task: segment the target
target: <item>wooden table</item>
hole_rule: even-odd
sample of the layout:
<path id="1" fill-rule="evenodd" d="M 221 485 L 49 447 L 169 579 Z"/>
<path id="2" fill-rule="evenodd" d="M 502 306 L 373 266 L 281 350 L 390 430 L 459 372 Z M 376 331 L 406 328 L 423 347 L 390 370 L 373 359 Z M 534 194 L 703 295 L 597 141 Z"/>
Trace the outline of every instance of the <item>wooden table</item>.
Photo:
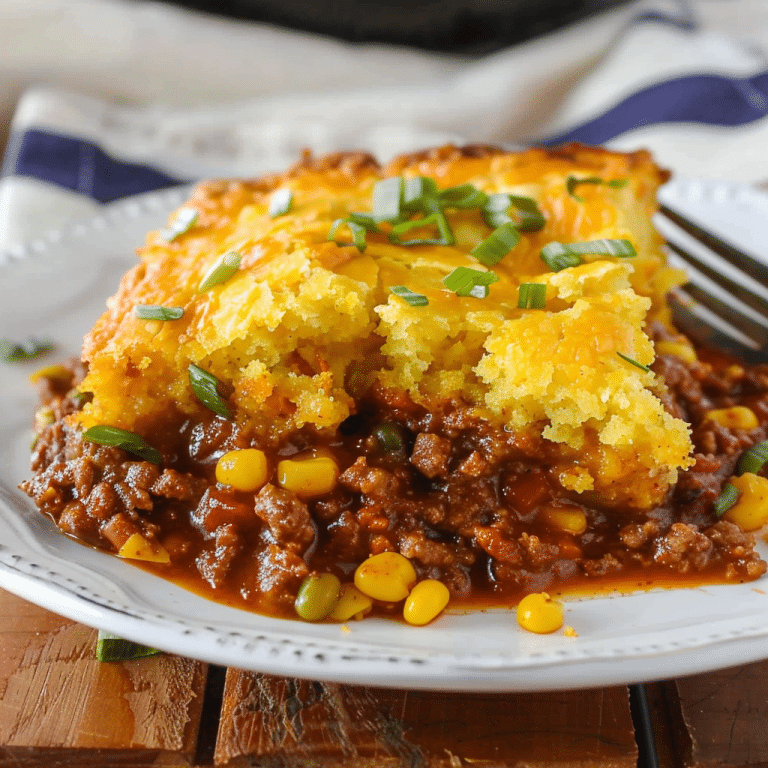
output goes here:
<path id="1" fill-rule="evenodd" d="M 0 591 L 0 768 L 66 768 L 154 766 L 250 766 L 268 768 L 504 768 L 514 766 L 625 767 L 661 765 L 672 768 L 768 765 L 768 662 L 649 685 L 533 694 L 453 694 L 396 691 L 294 680 L 216 667 L 168 654 L 122 663 L 99 663 L 94 656 L 96 632 Z"/>

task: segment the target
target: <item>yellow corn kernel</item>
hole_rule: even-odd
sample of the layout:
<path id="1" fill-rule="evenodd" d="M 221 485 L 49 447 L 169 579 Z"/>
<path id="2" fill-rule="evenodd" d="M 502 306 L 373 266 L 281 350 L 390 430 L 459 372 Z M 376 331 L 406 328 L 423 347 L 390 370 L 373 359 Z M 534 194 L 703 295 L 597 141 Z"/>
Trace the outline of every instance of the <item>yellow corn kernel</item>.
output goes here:
<path id="1" fill-rule="evenodd" d="M 330 457 L 322 455 L 303 459 L 288 459 L 278 462 L 277 477 L 280 486 L 295 493 L 299 496 L 310 497 L 322 495 L 331 491 L 336 485 L 339 472 L 338 464 Z"/>
<path id="2" fill-rule="evenodd" d="M 740 491 L 740 496 L 735 505 L 726 511 L 722 518 L 735 524 L 744 531 L 752 531 L 760 528 L 768 523 L 768 479 L 762 477 L 752 473 L 745 473 L 740 476 L 732 477 L 729 482 Z"/>
<path id="3" fill-rule="evenodd" d="M 118 551 L 118 556 L 122 558 L 161 563 L 170 563 L 170 558 L 169 554 L 165 548 L 159 544 L 148 540 L 142 535 L 138 533 L 133 533 L 125 542 Z"/>
<path id="4" fill-rule="evenodd" d="M 739 429 L 750 430 L 759 426 L 759 421 L 755 413 L 749 408 L 745 406 L 735 406 L 726 408 L 709 410 L 706 414 L 707 419 L 730 429 Z"/>
<path id="5" fill-rule="evenodd" d="M 539 515 L 544 518 L 548 524 L 564 532 L 576 535 L 583 533 L 587 527 L 587 521 L 585 513 L 581 508 L 574 506 L 560 507 L 548 506 L 543 508 L 539 511 Z"/>
<path id="6" fill-rule="evenodd" d="M 336 621 L 345 622 L 351 619 L 361 619 L 372 610 L 373 603 L 372 599 L 363 593 L 351 583 L 346 583 L 341 585 L 339 593 L 338 601 L 329 615 L 329 618 Z"/>
<path id="7" fill-rule="evenodd" d="M 529 594 L 521 600 L 517 608 L 517 621 L 522 628 L 528 631 L 540 634 L 552 633 L 562 627 L 564 620 L 564 611 L 561 603 L 552 599 L 546 592 Z"/>
<path id="8" fill-rule="evenodd" d="M 420 626 L 427 624 L 439 615 L 447 605 L 450 597 L 449 590 L 442 582 L 431 579 L 426 579 L 416 584 L 411 590 L 405 602 L 403 613 L 404 618 L 409 624 Z"/>
<path id="9" fill-rule="evenodd" d="M 241 491 L 255 491 L 264 485 L 268 478 L 268 470 L 266 457 L 264 453 L 257 449 L 242 449 L 226 452 L 218 461 L 216 467 L 216 480 L 220 483 L 227 485 Z"/>
<path id="10" fill-rule="evenodd" d="M 692 363 L 698 360 L 695 349 L 690 345 L 682 342 L 670 341 L 660 341 L 655 343 L 655 350 L 657 355 L 672 355 L 677 357 L 688 363 Z"/>
<path id="11" fill-rule="evenodd" d="M 44 378 L 53 380 L 68 381 L 72 376 L 72 372 L 61 364 L 52 364 L 38 369 L 29 375 L 28 379 L 32 384 Z"/>
<path id="12" fill-rule="evenodd" d="M 415 569 L 409 560 L 399 553 L 388 551 L 371 556 L 356 569 L 354 577 L 354 584 L 363 593 L 374 599 L 389 602 L 397 602 L 407 597 L 412 587 L 417 580 Z"/>

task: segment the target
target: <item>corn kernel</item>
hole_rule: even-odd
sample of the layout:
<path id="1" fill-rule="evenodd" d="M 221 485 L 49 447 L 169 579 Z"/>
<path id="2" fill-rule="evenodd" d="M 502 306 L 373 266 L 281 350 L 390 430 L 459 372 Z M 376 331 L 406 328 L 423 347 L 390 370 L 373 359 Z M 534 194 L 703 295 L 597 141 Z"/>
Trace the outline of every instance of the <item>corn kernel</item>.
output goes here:
<path id="1" fill-rule="evenodd" d="M 29 375 L 29 381 L 34 384 L 42 378 L 53 380 L 66 381 L 72 378 L 72 372 L 61 364 L 52 364 L 38 369 Z"/>
<path id="2" fill-rule="evenodd" d="M 551 599 L 547 592 L 529 594 L 521 600 L 517 608 L 517 621 L 522 628 L 528 631 L 540 634 L 552 633 L 562 627 L 564 620 L 564 611 L 561 603 Z"/>
<path id="3" fill-rule="evenodd" d="M 744 531 L 752 531 L 762 527 L 768 523 L 768 479 L 762 477 L 752 473 L 745 473 L 740 476 L 730 478 L 730 483 L 740 491 L 740 495 L 735 505 L 730 508 L 723 514 L 723 518 L 737 525 Z"/>
<path id="4" fill-rule="evenodd" d="M 218 482 L 232 487 L 241 491 L 255 491 L 264 485 L 268 478 L 267 460 L 265 454 L 257 449 L 242 449 L 226 452 L 218 461 L 216 467 L 216 478 Z"/>
<path id="5" fill-rule="evenodd" d="M 301 459 L 289 459 L 278 462 L 277 477 L 280 486 L 295 493 L 299 496 L 304 497 L 320 496 L 329 492 L 336 486 L 339 470 L 335 461 L 327 456 L 316 456 L 311 458 Z"/>
<path id="6" fill-rule="evenodd" d="M 444 609 L 448 603 L 450 595 L 448 589 L 442 582 L 431 579 L 427 579 L 416 584 L 411 590 L 405 602 L 403 613 L 404 618 L 409 624 L 420 626 L 427 624 L 439 615 Z"/>
<path id="7" fill-rule="evenodd" d="M 360 619 L 372 610 L 373 603 L 372 599 L 363 593 L 351 583 L 346 583 L 341 585 L 337 603 L 329 615 L 330 618 L 336 621 L 345 622 L 351 619 Z"/>
<path id="8" fill-rule="evenodd" d="M 539 514 L 550 525 L 564 532 L 576 535 L 583 533 L 587 527 L 587 521 L 585 513 L 581 508 L 574 506 L 567 506 L 560 507 L 548 506 L 540 509 Z"/>
<path id="9" fill-rule="evenodd" d="M 406 598 L 417 579 L 415 569 L 409 560 L 399 553 L 387 551 L 371 556 L 356 569 L 354 577 L 354 584 L 363 593 L 374 599 L 389 602 L 397 602 Z"/>
<path id="10" fill-rule="evenodd" d="M 692 363 L 698 360 L 696 352 L 692 346 L 685 343 L 673 341 L 660 341 L 655 343 L 655 350 L 657 355 L 672 355 L 677 357 L 688 363 Z"/>
<path id="11" fill-rule="evenodd" d="M 745 406 L 735 406 L 726 408 L 709 410 L 706 415 L 707 419 L 730 429 L 739 429 L 750 430 L 759 426 L 759 421 L 755 413 L 749 408 Z"/>
<path id="12" fill-rule="evenodd" d="M 170 556 L 166 549 L 158 543 L 149 541 L 142 535 L 138 533 L 133 533 L 120 548 L 117 555 L 122 558 L 161 563 L 170 563 Z"/>

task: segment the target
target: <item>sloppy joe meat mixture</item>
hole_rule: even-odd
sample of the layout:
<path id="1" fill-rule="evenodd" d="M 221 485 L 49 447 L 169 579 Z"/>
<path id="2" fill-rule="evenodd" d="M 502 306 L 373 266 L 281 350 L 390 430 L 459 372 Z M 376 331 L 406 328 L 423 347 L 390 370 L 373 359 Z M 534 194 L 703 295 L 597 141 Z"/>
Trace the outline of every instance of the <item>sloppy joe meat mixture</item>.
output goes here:
<path id="1" fill-rule="evenodd" d="M 667 410 L 691 424 L 696 462 L 680 476 L 663 504 L 649 511 L 605 507 L 597 495 L 566 492 L 556 481 L 554 467 L 563 455 L 544 439 L 532 440 L 491 425 L 472 408 L 456 403 L 439 413 L 427 412 L 402 393 L 372 386 L 332 440 L 318 444 L 317 434 L 298 431 L 277 447 L 265 449 L 273 478 L 259 490 L 246 493 L 215 481 L 215 464 L 225 451 L 252 446 L 252 440 L 231 422 L 212 413 L 205 423 L 192 423 L 170 412 L 164 425 L 153 425 L 153 443 L 164 453 L 161 465 L 139 460 L 121 449 L 86 442 L 60 418 L 81 406 L 75 386 L 81 374 L 74 365 L 70 381 L 49 381 L 32 460 L 34 477 L 21 486 L 67 535 L 115 553 L 136 532 L 167 549 L 171 563 L 146 566 L 215 599 L 260 612 L 293 617 L 293 602 L 302 580 L 311 572 L 333 572 L 344 581 L 368 555 L 397 550 L 412 561 L 420 578 L 437 578 L 450 588 L 453 603 L 486 601 L 513 603 L 526 593 L 608 581 L 693 578 L 702 581 L 746 581 L 761 577 L 767 567 L 754 550 L 754 537 L 716 515 L 712 507 L 743 450 L 768 436 L 768 366 L 744 367 L 716 352 L 703 352 L 692 364 L 672 355 L 659 355 L 653 367 L 666 383 L 667 390 L 659 393 Z M 332 491 L 307 500 L 279 486 L 273 476 L 278 460 L 312 454 L 330 455 L 341 470 Z M 759 426 L 749 430 L 729 428 L 707 417 L 709 410 L 745 404 L 758 418 Z"/>

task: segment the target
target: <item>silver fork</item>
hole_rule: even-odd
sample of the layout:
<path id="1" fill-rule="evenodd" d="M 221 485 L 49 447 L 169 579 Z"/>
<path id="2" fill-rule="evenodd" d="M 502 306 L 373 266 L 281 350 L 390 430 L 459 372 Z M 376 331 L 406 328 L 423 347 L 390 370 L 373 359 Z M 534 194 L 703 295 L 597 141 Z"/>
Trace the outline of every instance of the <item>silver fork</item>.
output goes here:
<path id="1" fill-rule="evenodd" d="M 684 267 L 689 278 L 687 283 L 671 292 L 670 299 L 675 323 L 680 330 L 697 342 L 723 348 L 747 363 L 768 363 L 768 267 L 743 251 L 662 203 L 657 220 L 657 227 L 666 240 L 672 263 Z"/>

